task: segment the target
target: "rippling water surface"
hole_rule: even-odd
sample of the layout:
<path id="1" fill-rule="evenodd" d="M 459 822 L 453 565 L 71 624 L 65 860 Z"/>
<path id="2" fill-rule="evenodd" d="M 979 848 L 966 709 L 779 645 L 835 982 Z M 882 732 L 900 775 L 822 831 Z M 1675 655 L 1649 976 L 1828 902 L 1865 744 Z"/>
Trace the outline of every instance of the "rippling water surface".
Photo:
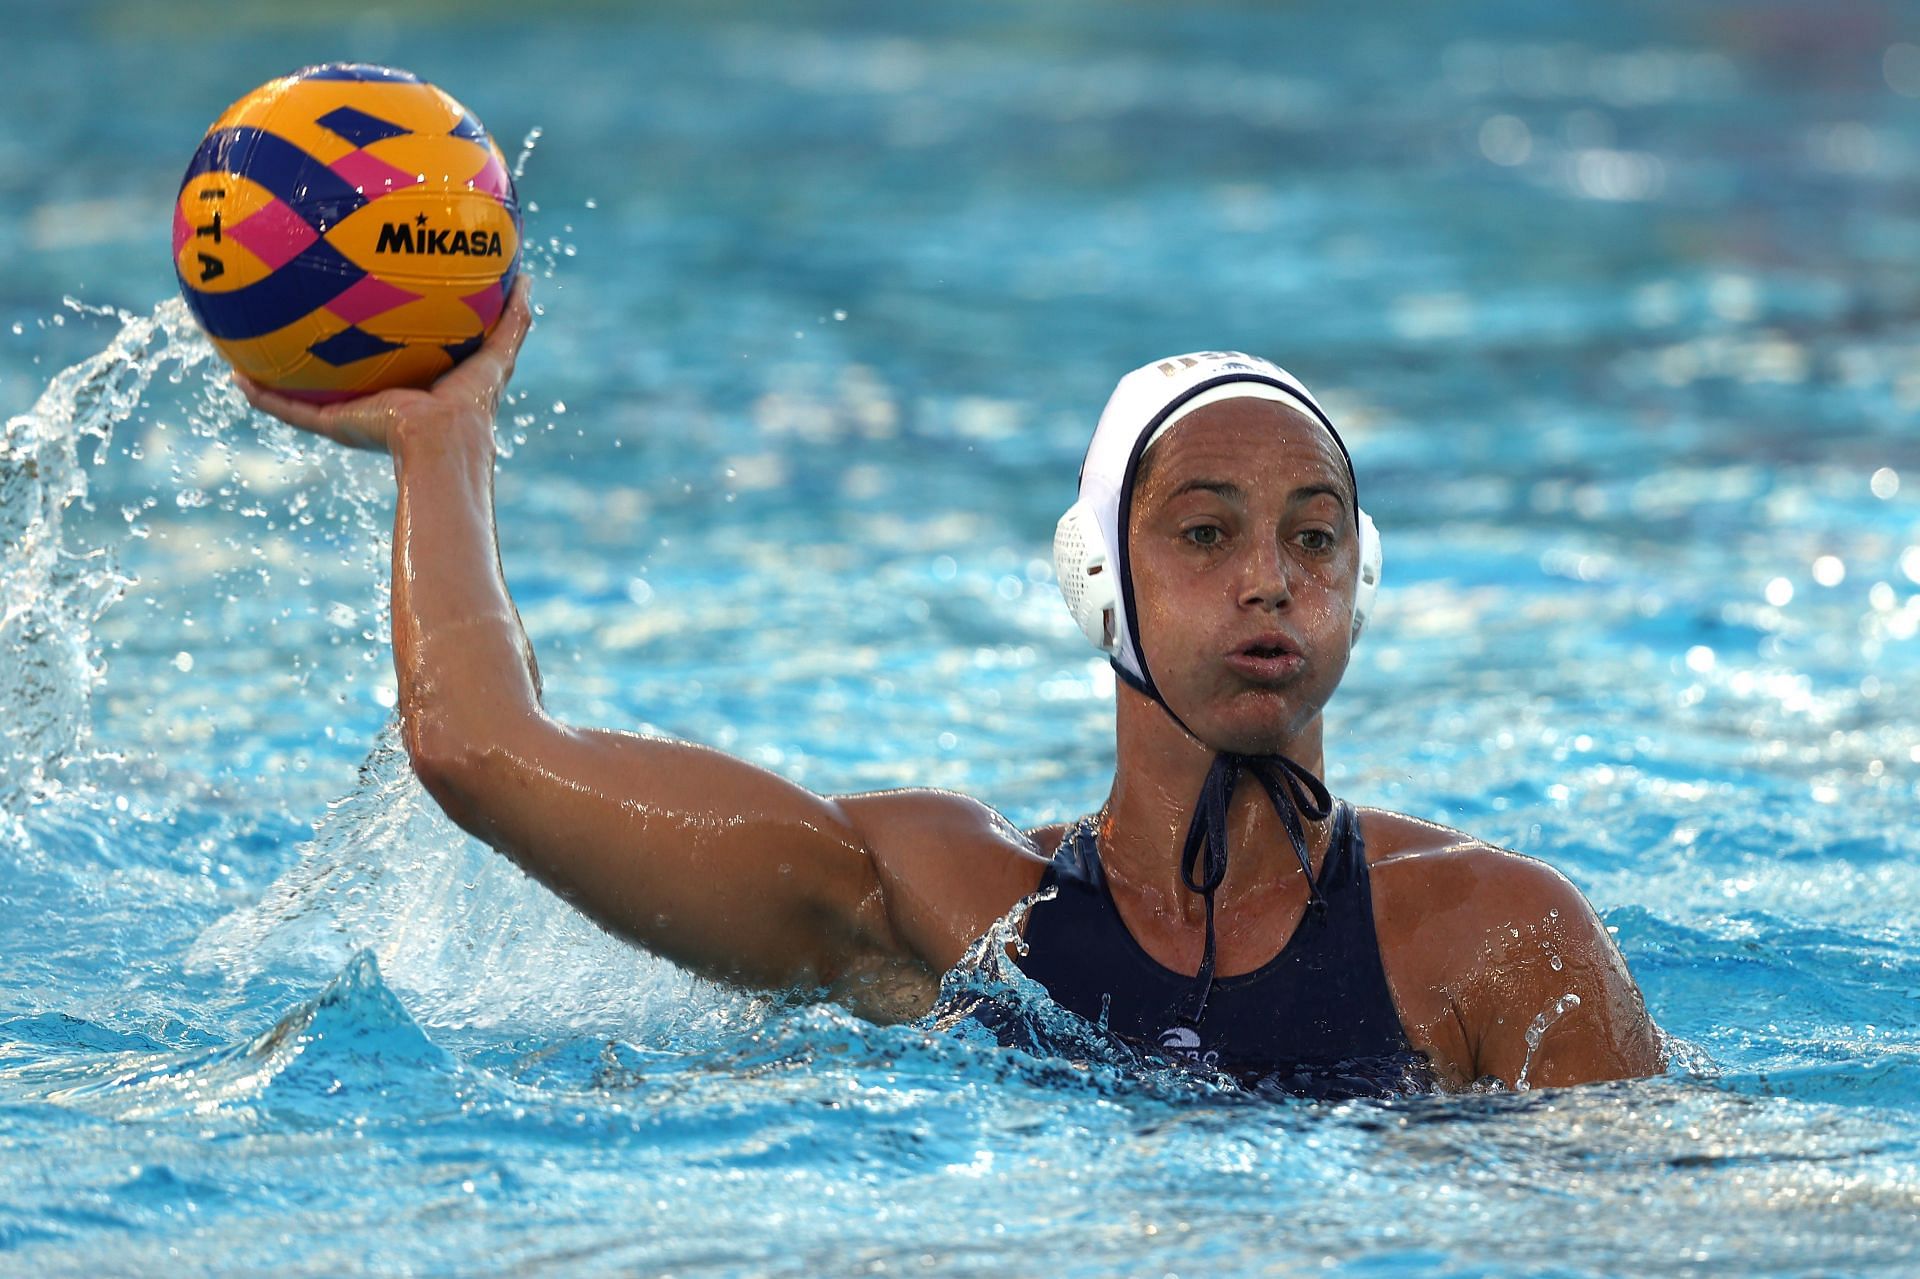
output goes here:
<path id="1" fill-rule="evenodd" d="M 1900 3 L 1625 4 L 1586 11 L 1485 1 L 1447 6 L 1165 4 L 662 6 L 632 18 L 593 4 L 532 20 L 500 5 L 443 25 L 360 6 L 313 25 L 294 9 L 0 4 L 12 50 L 0 100 L 0 1048 L 0 1270 L 43 1272 L 974 1274 L 1911 1273 L 1920 1258 L 1920 786 L 1920 205 L 1920 22 Z M 273 73 L 343 55 L 406 64 L 462 96 L 518 152 L 544 316 L 521 367 L 499 484 L 505 564 L 562 716 L 708 741 L 826 792 L 933 783 L 979 795 L 1026 824 L 1094 807 L 1111 772 L 1111 678 L 1081 646 L 1049 576 L 1047 547 L 1098 407 L 1119 372 L 1170 350 L 1240 346 L 1279 358 L 1336 406 L 1387 545 L 1387 590 L 1328 723 L 1334 788 L 1549 858 L 1602 910 L 1677 1050 L 1668 1078 L 1624 1086 L 1340 1105 L 1255 1103 L 1187 1080 L 1003 1050 L 933 1024 L 895 1029 L 708 987 L 607 938 L 437 815 L 395 751 L 384 589 L 391 484 L 383 461 L 315 447 L 247 416 L 171 295 L 166 212 L 198 134 L 225 103 Z"/>

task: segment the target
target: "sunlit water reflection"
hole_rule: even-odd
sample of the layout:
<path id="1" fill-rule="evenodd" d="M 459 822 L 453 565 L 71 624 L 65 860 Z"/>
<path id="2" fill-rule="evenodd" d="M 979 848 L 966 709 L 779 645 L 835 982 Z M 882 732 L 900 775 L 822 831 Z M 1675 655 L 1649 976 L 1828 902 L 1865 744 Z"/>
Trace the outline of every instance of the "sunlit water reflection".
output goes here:
<path id="1" fill-rule="evenodd" d="M 1877 7 L 1680 5 L 1583 19 L 1493 3 L 1377 18 L 1329 7 L 735 11 L 485 19 L 469 34 L 367 19 L 322 51 L 301 28 L 158 35 L 111 5 L 9 16 L 35 48 L 0 90 L 0 384 L 0 899 L 0 1269 L 346 1272 L 947 1273 L 1908 1273 L 1920 1248 L 1917 781 L 1920 776 L 1920 446 L 1915 445 L 1920 51 Z M 381 460 L 318 449 L 247 418 L 169 294 L 159 228 L 186 153 L 216 106 L 271 73 L 339 52 L 405 63 L 456 88 L 508 143 L 542 130 L 522 180 L 545 313 L 503 425 L 503 557 L 561 715 L 702 739 L 825 791 L 951 785 L 1032 824 L 1095 806 L 1111 767 L 1111 677 L 1081 646 L 1052 583 L 1046 548 L 1097 407 L 1117 373 L 1165 350 L 1244 345 L 1292 366 L 1336 407 L 1387 544 L 1386 593 L 1330 719 L 1331 782 L 1342 795 L 1440 819 L 1554 862 L 1601 908 L 1678 1052 L 1668 1079 L 1593 1089 L 1342 1104 L 1270 1103 L 1084 1051 L 1007 1051 L 946 1020 L 881 1030 L 835 1009 L 719 991 L 608 939 L 440 817 L 394 753 L 384 591 L 389 482 Z M 102 84 L 150 84 L 149 109 L 131 113 Z"/>

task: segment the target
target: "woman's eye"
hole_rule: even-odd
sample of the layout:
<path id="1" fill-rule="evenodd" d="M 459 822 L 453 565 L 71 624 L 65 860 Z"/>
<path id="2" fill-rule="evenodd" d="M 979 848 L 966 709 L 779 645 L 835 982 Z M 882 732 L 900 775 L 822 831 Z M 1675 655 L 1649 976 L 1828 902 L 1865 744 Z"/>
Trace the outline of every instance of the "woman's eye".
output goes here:
<path id="1" fill-rule="evenodd" d="M 1217 526 L 1203 525 L 1187 529 L 1184 535 L 1197 545 L 1205 547 L 1211 547 L 1219 544 L 1221 536 L 1221 531 Z"/>
<path id="2" fill-rule="evenodd" d="M 1303 546 L 1310 551 L 1321 552 L 1331 550 L 1335 543 L 1334 536 L 1326 530 L 1308 529 L 1301 532 L 1299 538 Z"/>

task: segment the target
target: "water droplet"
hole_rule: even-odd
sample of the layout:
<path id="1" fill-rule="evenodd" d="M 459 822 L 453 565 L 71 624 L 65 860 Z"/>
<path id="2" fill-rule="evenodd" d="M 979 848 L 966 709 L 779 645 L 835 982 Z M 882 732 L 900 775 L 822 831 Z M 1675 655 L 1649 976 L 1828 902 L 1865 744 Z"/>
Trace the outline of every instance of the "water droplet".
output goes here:
<path id="1" fill-rule="evenodd" d="M 1534 1018 L 1524 1034 L 1527 1052 L 1515 1081 L 1515 1091 L 1529 1091 L 1528 1076 L 1534 1056 L 1547 1031 L 1569 1012 L 1581 1005 L 1580 996 L 1569 991 L 1554 1002 L 1551 1008 L 1543 1011 Z"/>

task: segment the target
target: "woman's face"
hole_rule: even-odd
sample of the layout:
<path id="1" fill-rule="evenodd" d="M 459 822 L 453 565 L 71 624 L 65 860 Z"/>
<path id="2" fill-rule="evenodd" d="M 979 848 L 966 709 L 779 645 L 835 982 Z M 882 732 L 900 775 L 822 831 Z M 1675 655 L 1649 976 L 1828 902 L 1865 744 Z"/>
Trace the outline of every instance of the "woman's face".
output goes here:
<path id="1" fill-rule="evenodd" d="M 1139 466 L 1129 520 L 1129 557 L 1139 642 L 1153 681 L 1176 714 L 1213 748 L 1247 754 L 1283 753 L 1317 719 L 1348 665 L 1360 552 L 1352 492 L 1344 459 L 1326 429 L 1304 412 L 1267 399 L 1224 400 L 1197 410 L 1152 446 Z"/>

